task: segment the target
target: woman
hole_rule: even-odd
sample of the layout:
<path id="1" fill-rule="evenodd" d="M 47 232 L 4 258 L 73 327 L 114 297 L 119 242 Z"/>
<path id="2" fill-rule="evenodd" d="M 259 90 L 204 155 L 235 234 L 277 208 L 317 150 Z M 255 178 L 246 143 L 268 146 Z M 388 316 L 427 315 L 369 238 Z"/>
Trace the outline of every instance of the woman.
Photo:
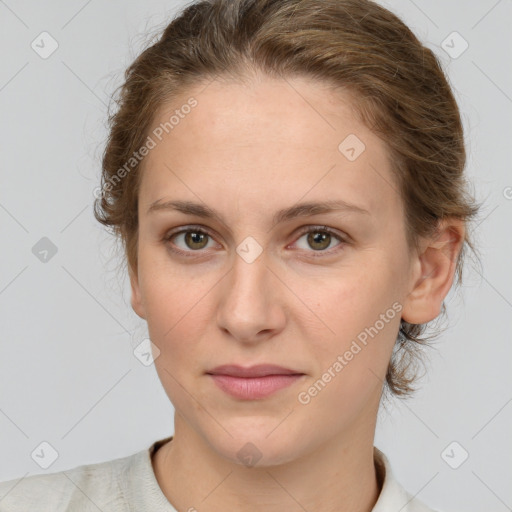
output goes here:
<path id="1" fill-rule="evenodd" d="M 466 226 L 479 209 L 465 189 L 465 152 L 459 110 L 437 59 L 394 14 L 368 0 L 215 0 L 192 3 L 166 28 L 158 42 L 144 51 L 128 68 L 103 159 L 103 181 L 97 192 L 96 218 L 120 236 L 125 246 L 135 312 L 147 321 L 154 361 L 160 380 L 175 409 L 175 433 L 126 458 L 3 483 L 0 487 L 0 511 L 35 509 L 128 511 L 307 510 L 366 512 L 431 510 L 395 481 L 387 456 L 373 445 L 378 408 L 385 393 L 402 398 L 411 395 L 425 325 L 444 312 L 444 301 L 457 275 L 460 281 L 465 245 L 472 247 Z"/>

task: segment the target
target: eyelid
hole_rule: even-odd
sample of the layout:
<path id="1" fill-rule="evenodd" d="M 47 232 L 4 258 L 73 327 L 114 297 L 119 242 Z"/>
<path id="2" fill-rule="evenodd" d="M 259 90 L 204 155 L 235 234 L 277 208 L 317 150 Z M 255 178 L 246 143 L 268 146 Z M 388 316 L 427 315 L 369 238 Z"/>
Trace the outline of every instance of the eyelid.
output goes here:
<path id="1" fill-rule="evenodd" d="M 330 255 L 334 254 L 339 250 L 338 247 L 347 245 L 351 243 L 351 238 L 345 234 L 341 234 L 333 228 L 323 225 L 307 225 L 302 227 L 301 227 L 295 235 L 296 238 L 300 238 L 305 234 L 312 232 L 325 232 L 335 237 L 340 243 L 333 248 L 322 251 L 306 251 L 316 257 L 320 257 L 324 255 Z M 191 231 L 192 232 L 196 231 L 207 235 L 214 240 L 216 236 L 212 230 L 204 226 L 197 224 L 181 226 L 168 232 L 166 232 L 161 241 L 170 242 L 171 238 L 177 235 Z M 201 253 L 206 251 L 201 250 L 195 251 L 189 250 L 185 251 L 180 249 L 170 248 L 170 250 L 186 257 L 202 257 Z M 196 256 L 192 256 L 195 252 Z M 294 243 L 298 240 L 296 239 L 293 243 Z"/>
<path id="2" fill-rule="evenodd" d="M 161 240 L 166 243 L 171 251 L 180 255 L 187 257 L 201 257 L 203 250 L 198 251 L 194 251 L 190 250 L 186 251 L 178 248 L 171 247 L 170 241 L 174 236 L 189 232 L 198 232 L 203 233 L 209 236 L 210 238 L 215 239 L 215 235 L 212 230 L 201 225 L 189 225 L 181 226 L 173 230 L 166 232 Z"/>
<path id="3" fill-rule="evenodd" d="M 296 237 L 301 238 L 302 236 L 311 232 L 324 232 L 328 233 L 337 239 L 340 243 L 334 247 L 330 249 L 319 251 L 310 250 L 306 252 L 310 255 L 315 258 L 332 256 L 336 254 L 342 250 L 344 246 L 348 245 L 350 242 L 350 237 L 347 235 L 343 235 L 333 228 L 323 225 L 308 225 L 301 228 L 296 236 Z M 296 243 L 296 239 L 294 243 Z"/>
<path id="4" fill-rule="evenodd" d="M 343 242 L 348 242 L 349 236 L 342 234 L 337 230 L 324 225 L 308 225 L 299 229 L 299 230 L 296 236 L 301 236 L 307 233 L 316 231 L 321 232 L 326 232 L 334 236 Z"/>

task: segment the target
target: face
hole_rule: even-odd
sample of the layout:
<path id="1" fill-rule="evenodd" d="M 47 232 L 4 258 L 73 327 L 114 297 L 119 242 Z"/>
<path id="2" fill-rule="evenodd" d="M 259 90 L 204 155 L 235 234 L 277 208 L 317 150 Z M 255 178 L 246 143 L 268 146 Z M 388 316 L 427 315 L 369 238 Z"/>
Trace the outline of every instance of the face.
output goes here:
<path id="1" fill-rule="evenodd" d="M 214 452 L 240 464 L 239 450 L 248 442 L 255 445 L 269 466 L 298 458 L 339 437 L 353 441 L 372 432 L 382 388 L 405 303 L 419 269 L 411 263 L 405 237 L 404 214 L 385 144 L 355 118 L 350 97 L 305 79 L 276 80 L 261 77 L 250 84 L 216 81 L 189 91 L 181 99 L 163 107 L 154 120 L 154 130 L 192 97 L 198 102 L 173 127 L 146 155 L 139 197 L 138 268 L 131 273 L 132 307 L 147 322 L 151 340 L 160 352 L 154 361 L 161 382 L 176 410 L 176 420 L 195 432 Z M 260 379 L 240 390 L 240 379 L 223 380 L 245 395 L 234 395 L 221 388 L 222 379 L 208 374 L 219 365 L 255 366 L 265 363 L 292 370 L 299 376 Z M 299 204 L 338 202 L 333 210 L 296 208 Z M 199 206 L 187 210 L 185 202 Z M 341 208 L 342 201 L 354 208 Z M 180 209 L 169 204 L 180 201 Z"/>

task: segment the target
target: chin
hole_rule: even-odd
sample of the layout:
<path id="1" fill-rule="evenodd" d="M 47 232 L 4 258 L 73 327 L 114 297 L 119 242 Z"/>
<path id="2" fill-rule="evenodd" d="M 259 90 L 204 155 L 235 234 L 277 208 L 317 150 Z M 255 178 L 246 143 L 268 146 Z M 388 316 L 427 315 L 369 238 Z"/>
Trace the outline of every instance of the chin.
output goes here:
<path id="1" fill-rule="evenodd" d="M 212 435 L 212 430 L 204 434 L 210 445 L 219 455 L 233 463 L 250 468 L 255 467 L 267 467 L 285 464 L 294 460 L 307 450 L 307 446 L 303 446 L 304 442 L 304 436 L 294 434 L 289 423 L 282 430 L 279 421 L 274 418 L 267 418 L 263 421 L 258 421 L 253 418 L 247 418 L 243 419 L 239 418 L 236 424 L 224 425 L 231 436 L 224 431 L 215 430 L 216 434 Z"/>

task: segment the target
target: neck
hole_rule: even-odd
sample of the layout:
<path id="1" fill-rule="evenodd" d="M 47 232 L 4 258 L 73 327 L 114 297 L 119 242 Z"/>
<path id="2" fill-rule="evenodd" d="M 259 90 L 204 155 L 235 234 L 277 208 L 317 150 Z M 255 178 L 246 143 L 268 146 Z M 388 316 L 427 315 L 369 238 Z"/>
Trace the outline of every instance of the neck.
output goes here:
<path id="1" fill-rule="evenodd" d="M 164 494 L 177 510 L 215 512 L 240 509 L 249 512 L 264 510 L 270 512 L 316 510 L 328 512 L 371 512 L 378 498 L 382 485 L 374 463 L 373 441 L 375 425 L 364 436 L 359 429 L 357 438 L 345 435 L 333 438 L 310 454 L 284 464 L 262 467 L 246 467 L 221 457 L 177 412 L 175 418 L 175 433 L 172 440 L 160 448 L 154 456 L 153 465 L 157 480 Z"/>

